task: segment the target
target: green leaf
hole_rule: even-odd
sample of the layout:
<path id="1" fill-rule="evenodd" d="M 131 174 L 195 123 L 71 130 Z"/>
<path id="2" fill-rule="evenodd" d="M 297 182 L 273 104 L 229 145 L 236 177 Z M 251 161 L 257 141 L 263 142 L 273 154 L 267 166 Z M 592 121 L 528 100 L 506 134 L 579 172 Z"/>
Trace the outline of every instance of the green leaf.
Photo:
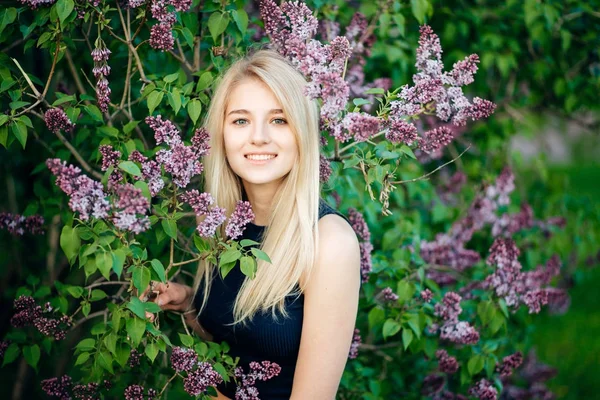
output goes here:
<path id="1" fill-rule="evenodd" d="M 413 331 L 412 331 L 408 329 L 403 329 L 402 332 L 402 340 L 405 351 L 408 348 L 411 343 L 413 339 Z"/>
<path id="2" fill-rule="evenodd" d="M 14 121 L 11 125 L 12 131 L 15 136 L 22 146 L 24 150 L 26 145 L 27 139 L 27 128 L 25 124 L 19 121 Z"/>
<path id="3" fill-rule="evenodd" d="M 162 263 L 157 259 L 153 259 L 151 262 L 151 265 L 153 269 L 156 273 L 161 281 L 162 282 L 166 282 L 165 269 Z"/>
<path id="4" fill-rule="evenodd" d="M 416 159 L 416 157 L 413 152 L 411 148 L 406 145 L 402 145 L 400 149 L 400 151 L 408 156 L 413 159 Z"/>
<path id="5" fill-rule="evenodd" d="M 217 43 L 219 37 L 226 29 L 229 23 L 229 15 L 225 13 L 219 12 L 213 12 L 209 18 L 208 23 L 208 27 L 211 35 L 213 39 L 214 43 Z"/>
<path id="6" fill-rule="evenodd" d="M 60 241 L 60 245 L 63 251 L 67 257 L 72 266 L 77 257 L 81 243 L 77 230 L 77 228 L 73 228 L 69 226 L 64 226 L 61 232 Z"/>
<path id="7" fill-rule="evenodd" d="M 177 240 L 177 225 L 175 220 L 163 219 L 161 222 L 163 229 L 168 236 L 176 240 Z"/>
<path id="8" fill-rule="evenodd" d="M 105 337 L 103 340 L 106 347 L 112 354 L 116 355 L 116 348 L 118 336 L 113 332 Z"/>
<path id="9" fill-rule="evenodd" d="M 186 27 L 183 27 L 183 28 L 181 31 L 184 38 L 188 46 L 193 49 L 194 47 L 194 36 L 191 30 Z"/>
<path id="10" fill-rule="evenodd" d="M 61 104 L 63 104 L 67 102 L 76 101 L 76 99 L 74 95 L 68 95 L 70 96 L 65 96 L 58 99 L 52 103 L 52 106 L 55 107 Z"/>
<path id="11" fill-rule="evenodd" d="M 147 103 L 149 114 L 152 114 L 157 106 L 160 104 L 164 96 L 164 93 L 160 91 L 154 91 L 148 96 Z"/>
<path id="12" fill-rule="evenodd" d="M 231 14 L 236 24 L 242 35 L 245 35 L 247 30 L 248 24 L 248 16 L 244 9 L 239 9 L 237 10 L 233 10 L 232 9 Z"/>
<path id="13" fill-rule="evenodd" d="M 82 314 L 86 317 L 88 316 L 91 310 L 91 305 L 89 302 L 85 301 L 82 305 Z"/>
<path id="14" fill-rule="evenodd" d="M 248 256 L 245 256 L 241 258 L 240 263 L 240 267 L 243 274 L 251 278 L 252 279 L 254 279 L 256 270 L 255 266 L 255 262 L 256 262 L 253 258 Z"/>
<path id="15" fill-rule="evenodd" d="M 135 349 L 140 343 L 146 328 L 146 321 L 135 317 L 128 320 L 127 319 L 126 328 L 127 333 L 131 339 L 134 347 Z"/>
<path id="16" fill-rule="evenodd" d="M 120 279 L 121 275 L 126 258 L 126 253 L 125 249 L 121 248 L 114 250 L 111 255 L 112 257 L 112 269 Z"/>
<path id="17" fill-rule="evenodd" d="M 158 350 L 158 346 L 154 343 L 150 343 L 146 345 L 145 349 L 145 353 L 148 358 L 153 362 L 158 354 L 159 348 Z"/>
<path id="18" fill-rule="evenodd" d="M 385 94 L 385 90 L 382 88 L 371 88 L 369 89 L 364 91 L 363 93 L 366 94 L 377 94 L 381 95 Z"/>
<path id="19" fill-rule="evenodd" d="M 183 345 L 187 347 L 192 347 L 194 342 L 194 338 L 186 334 L 179 333 L 179 337 Z"/>
<path id="20" fill-rule="evenodd" d="M 96 255 L 96 265 L 105 279 L 109 280 L 112 267 L 113 263 L 111 254 L 107 252 L 97 252 Z"/>
<path id="21" fill-rule="evenodd" d="M 396 334 L 400 331 L 401 327 L 401 325 L 396 321 L 390 318 L 390 319 L 386 320 L 386 321 L 383 326 L 383 335 L 384 339 L 388 337 L 392 336 Z"/>
<path id="22" fill-rule="evenodd" d="M 197 120 L 198 120 L 202 110 L 202 106 L 200 101 L 196 99 L 194 99 L 189 102 L 187 106 L 187 110 L 190 117 L 195 126 Z"/>
<path id="23" fill-rule="evenodd" d="M 113 358 L 109 352 L 105 351 L 101 351 L 98 355 L 97 361 L 100 366 L 112 374 L 114 374 L 114 371 L 112 365 Z"/>
<path id="24" fill-rule="evenodd" d="M 236 263 L 237 262 L 229 262 L 231 263 L 223 264 L 219 265 L 219 269 L 221 273 L 222 278 L 224 279 L 233 268 L 235 267 Z"/>
<path id="25" fill-rule="evenodd" d="M 111 319 L 113 331 L 117 332 L 120 330 L 122 317 L 120 309 L 118 309 L 114 311 Z"/>
<path id="26" fill-rule="evenodd" d="M 60 19 L 61 24 L 64 24 L 65 20 L 67 19 L 74 8 L 74 1 L 72 0 L 58 0 L 56 4 L 56 10 L 58 15 Z"/>
<path id="27" fill-rule="evenodd" d="M 6 349 L 2 365 L 3 366 L 7 365 L 13 362 L 18 357 L 20 353 L 20 349 L 18 345 L 15 343 L 11 343 L 9 347 Z"/>
<path id="28" fill-rule="evenodd" d="M 37 368 L 37 364 L 40 358 L 41 353 L 38 344 L 33 344 L 35 345 L 28 346 L 24 346 L 23 349 L 23 353 L 24 357 L 28 364 L 32 366 L 33 368 Z"/>
<path id="29" fill-rule="evenodd" d="M 142 174 L 139 168 L 134 162 L 130 161 L 123 161 L 119 163 L 119 168 L 124 171 L 134 176 L 138 177 L 142 177 Z"/>
<path id="30" fill-rule="evenodd" d="M 175 112 L 175 116 L 178 113 L 181 107 L 181 94 L 178 88 L 173 88 L 171 92 L 168 93 L 168 101 L 171 107 Z"/>
<path id="31" fill-rule="evenodd" d="M 431 6 L 427 0 L 411 0 L 412 12 L 415 17 L 419 23 L 421 25 L 425 23 L 425 18 L 428 11 Z"/>
<path id="32" fill-rule="evenodd" d="M 90 351 L 94 349 L 95 348 L 96 340 L 92 338 L 86 338 L 78 343 L 75 348 L 82 352 L 85 351 Z"/>
<path id="33" fill-rule="evenodd" d="M 210 246 L 207 242 L 207 241 L 200 237 L 196 235 L 194 235 L 194 243 L 197 249 L 202 253 L 206 252 L 210 250 Z"/>
<path id="34" fill-rule="evenodd" d="M 82 295 L 84 291 L 82 287 L 76 286 L 71 286 L 65 289 L 70 294 L 75 298 L 80 298 Z"/>
<path id="35" fill-rule="evenodd" d="M 353 102 L 355 106 L 360 106 L 368 104 L 372 104 L 371 103 L 369 100 L 361 98 L 355 98 L 354 97 Z"/>
<path id="36" fill-rule="evenodd" d="M 75 363 L 75 366 L 84 364 L 89 358 L 90 356 L 91 355 L 87 352 L 82 352 L 78 357 Z"/>
<path id="37" fill-rule="evenodd" d="M 247 247 L 255 245 L 259 245 L 261 244 L 257 242 L 249 239 L 244 239 L 239 242 L 242 247 Z"/>
<path id="38" fill-rule="evenodd" d="M 97 289 L 93 289 L 91 293 L 90 301 L 98 301 L 107 297 L 107 295 L 103 290 Z"/>
<path id="39" fill-rule="evenodd" d="M 179 76 L 179 72 L 177 72 L 170 74 L 166 75 L 163 79 L 164 82 L 169 83 L 175 82 L 178 78 Z"/>
<path id="40" fill-rule="evenodd" d="M 384 321 L 385 317 L 385 312 L 382 308 L 378 307 L 373 307 L 369 312 L 368 316 L 369 330 L 372 331 Z"/>
<path id="41" fill-rule="evenodd" d="M 146 302 L 144 303 L 143 303 L 145 311 L 151 313 L 157 313 L 162 311 L 162 310 L 158 304 L 154 302 Z"/>
<path id="42" fill-rule="evenodd" d="M 17 15 L 17 11 L 16 8 L 12 7 L 10 8 L 6 8 L 0 20 L 0 33 L 4 30 L 6 26 L 7 26 L 15 21 Z"/>
<path id="43" fill-rule="evenodd" d="M 213 81 L 214 79 L 212 73 L 208 71 L 201 74 L 196 87 L 196 91 L 199 92 L 204 90 L 209 87 L 209 86 Z"/>
<path id="44" fill-rule="evenodd" d="M 138 125 L 139 123 L 139 121 L 129 121 L 126 125 L 123 126 L 123 132 L 127 134 L 134 130 Z"/>
<path id="45" fill-rule="evenodd" d="M 475 375 L 481 371 L 484 368 L 485 358 L 484 356 L 478 354 L 476 355 L 475 355 L 469 360 L 467 365 L 468 371 L 471 376 Z"/>
<path id="46" fill-rule="evenodd" d="M 213 367 L 223 378 L 225 382 L 229 382 L 230 378 L 228 373 L 224 366 L 220 363 L 218 362 L 214 364 Z"/>
<path id="47" fill-rule="evenodd" d="M 150 281 L 151 275 L 150 271 L 147 267 L 141 266 L 136 266 L 133 271 L 132 278 L 134 285 L 140 292 L 140 293 L 144 291 L 148 286 Z"/>
<path id="48" fill-rule="evenodd" d="M 272 263 L 271 259 L 269 257 L 265 252 L 257 248 L 251 248 L 251 251 L 254 256 L 258 259 L 260 259 L 270 264 Z"/>
<path id="49" fill-rule="evenodd" d="M 8 131 L 8 126 L 6 125 L 2 126 L 0 126 L 0 144 L 6 148 L 7 147 Z"/>
<path id="50" fill-rule="evenodd" d="M 399 298 L 398 301 L 401 305 L 412 299 L 412 298 L 416 290 L 416 288 L 414 284 L 405 279 L 399 281 L 397 286 L 397 290 L 396 292 Z"/>
<path id="51" fill-rule="evenodd" d="M 93 105 L 88 105 L 83 107 L 86 112 L 94 119 L 98 121 L 103 122 L 103 117 L 101 112 L 97 106 Z"/>
<path id="52" fill-rule="evenodd" d="M 233 262 L 234 262 L 241 258 L 242 254 L 239 250 L 227 250 L 221 254 L 219 261 L 219 265 L 227 264 Z"/>
<path id="53" fill-rule="evenodd" d="M 408 313 L 403 315 L 403 319 L 406 320 L 407 324 L 417 337 L 419 340 L 421 335 L 420 323 L 420 319 L 419 314 L 412 313 Z"/>

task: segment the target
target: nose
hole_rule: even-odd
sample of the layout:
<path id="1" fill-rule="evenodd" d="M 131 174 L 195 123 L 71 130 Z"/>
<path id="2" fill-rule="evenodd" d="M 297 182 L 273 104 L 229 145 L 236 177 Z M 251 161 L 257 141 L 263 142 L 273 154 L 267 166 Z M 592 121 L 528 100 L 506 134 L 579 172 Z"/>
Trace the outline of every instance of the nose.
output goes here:
<path id="1" fill-rule="evenodd" d="M 256 145 L 267 144 L 271 142 L 268 124 L 257 122 L 253 125 L 250 135 L 250 143 Z"/>

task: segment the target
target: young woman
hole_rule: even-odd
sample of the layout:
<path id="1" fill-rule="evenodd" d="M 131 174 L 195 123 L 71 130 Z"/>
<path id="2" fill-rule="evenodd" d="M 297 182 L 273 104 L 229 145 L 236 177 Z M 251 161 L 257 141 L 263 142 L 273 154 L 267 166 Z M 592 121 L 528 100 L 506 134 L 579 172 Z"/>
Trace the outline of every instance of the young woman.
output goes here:
<path id="1" fill-rule="evenodd" d="M 349 352 L 357 313 L 360 282 L 360 253 L 357 238 L 347 220 L 319 199 L 319 107 L 302 93 L 307 81 L 286 60 L 273 51 L 261 50 L 233 64 L 224 75 L 213 97 L 205 125 L 211 135 L 211 154 L 205 158 L 205 190 L 213 195 L 218 205 L 232 212 L 238 199 L 250 200 L 256 219 L 247 226 L 243 238 L 255 239 L 273 262 L 259 261 L 256 277 L 248 280 L 236 266 L 223 280 L 215 266 L 205 263 L 199 265 L 193 288 L 174 283 L 154 287 L 159 293 L 156 300 L 163 309 L 185 311 L 196 308 L 191 323 L 203 338 L 229 342 L 231 357 L 240 357 L 240 364 L 247 372 L 249 362 L 266 360 L 280 364 L 281 373 L 273 379 L 255 384 L 263 400 L 293 399 L 334 400 Z M 235 398 L 235 384 L 218 386 L 219 399 Z"/>

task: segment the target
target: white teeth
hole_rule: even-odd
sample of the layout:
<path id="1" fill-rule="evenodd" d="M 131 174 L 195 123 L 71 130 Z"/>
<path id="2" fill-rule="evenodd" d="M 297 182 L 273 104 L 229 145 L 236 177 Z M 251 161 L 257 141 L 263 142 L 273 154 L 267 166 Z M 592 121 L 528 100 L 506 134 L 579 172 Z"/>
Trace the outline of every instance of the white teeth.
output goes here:
<path id="1" fill-rule="evenodd" d="M 258 161 L 264 160 L 268 160 L 276 157 L 274 156 L 276 155 L 247 155 L 246 158 L 253 160 L 260 160 Z"/>

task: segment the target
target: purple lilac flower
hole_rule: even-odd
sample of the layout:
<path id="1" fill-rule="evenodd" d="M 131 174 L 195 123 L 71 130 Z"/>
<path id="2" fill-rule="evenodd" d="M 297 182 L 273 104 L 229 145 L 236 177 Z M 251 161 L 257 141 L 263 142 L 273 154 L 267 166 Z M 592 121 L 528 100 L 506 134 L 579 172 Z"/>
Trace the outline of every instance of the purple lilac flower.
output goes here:
<path id="1" fill-rule="evenodd" d="M 40 306 L 36 304 L 34 299 L 30 296 L 22 295 L 14 301 L 15 314 L 12 317 L 10 322 L 13 327 L 20 328 L 30 326 L 35 326 L 38 331 L 43 334 L 56 340 L 63 340 L 66 336 L 66 331 L 73 323 L 68 315 L 64 315 L 58 319 L 45 317 L 43 313 L 50 313 L 52 309 L 47 302 L 44 309 Z"/>
<path id="2" fill-rule="evenodd" d="M 534 225 L 533 211 L 530 205 L 523 203 L 519 212 L 514 214 L 504 214 L 494 222 L 492 229 L 492 236 L 496 237 L 501 235 L 509 238 L 513 234 L 519 231 L 530 228 Z"/>
<path id="3" fill-rule="evenodd" d="M 195 131 L 194 135 L 191 140 L 193 149 L 198 157 L 204 156 L 208 154 L 210 149 L 209 140 L 209 135 L 208 131 L 204 128 L 200 128 Z"/>
<path id="4" fill-rule="evenodd" d="M 207 362 L 199 362 L 196 370 L 189 372 L 184 380 L 184 390 L 189 394 L 193 396 L 197 396 L 205 391 L 208 387 L 212 386 L 215 387 L 223 381 L 221 375 L 215 370 L 213 368 L 211 364 Z"/>
<path id="5" fill-rule="evenodd" d="M 186 371 L 188 372 L 192 370 L 197 364 L 198 360 L 197 354 L 191 349 L 180 347 L 174 347 L 170 358 L 171 364 L 173 368 L 178 372 Z"/>
<path id="6" fill-rule="evenodd" d="M 193 209 L 197 216 L 201 216 L 207 214 L 209 211 L 209 207 L 214 203 L 214 199 L 210 193 L 199 193 L 199 191 L 195 189 L 183 193 L 180 197 L 181 200 L 189 204 Z"/>
<path id="7" fill-rule="evenodd" d="M 172 49 L 174 45 L 174 38 L 172 32 L 172 25 L 164 23 L 159 23 L 151 27 L 150 38 L 149 42 L 151 47 L 157 50 L 161 50 L 163 51 Z"/>
<path id="8" fill-rule="evenodd" d="M 140 365 L 141 359 L 142 354 L 135 349 L 131 349 L 130 354 L 128 361 L 128 363 L 129 367 L 134 368 Z"/>
<path id="9" fill-rule="evenodd" d="M 126 400 L 144 400 L 143 391 L 144 393 L 144 387 L 140 385 L 134 384 L 132 384 L 127 387 L 124 392 L 124 396 Z"/>
<path id="10" fill-rule="evenodd" d="M 112 145 L 102 145 L 99 147 L 99 151 L 102 156 L 102 165 L 101 167 L 102 171 L 106 171 L 111 167 L 117 167 L 121 156 L 121 152 L 113 149 Z"/>
<path id="11" fill-rule="evenodd" d="M 420 143 L 420 148 L 427 153 L 431 153 L 439 150 L 451 143 L 454 137 L 452 132 L 447 126 L 441 126 L 425 133 L 423 139 Z"/>
<path id="12" fill-rule="evenodd" d="M 99 109 L 103 112 L 108 112 L 108 105 L 110 102 L 110 98 L 111 90 L 108 85 L 108 81 L 106 78 L 102 78 L 97 81 L 96 92 L 98 105 Z"/>
<path id="13" fill-rule="evenodd" d="M 41 381 L 42 390 L 49 396 L 57 397 L 61 400 L 69 400 L 72 398 L 69 394 L 72 384 L 72 379 L 69 375 L 64 375 L 58 379 L 57 377 L 46 379 Z"/>
<path id="14" fill-rule="evenodd" d="M 150 221 L 146 213 L 149 207 L 149 203 L 146 197 L 142 193 L 141 189 L 137 188 L 133 185 L 129 183 L 124 185 L 118 185 L 115 190 L 117 198 L 115 204 L 115 208 L 119 210 L 113 214 L 113 222 L 118 229 L 130 231 L 138 234 L 146 230 L 150 227 Z M 142 214 L 141 218 L 138 214 Z"/>
<path id="15" fill-rule="evenodd" d="M 484 379 L 479 380 L 474 386 L 469 389 L 469 395 L 470 395 L 482 400 L 496 400 L 498 393 L 497 389 L 488 381 Z"/>
<path id="16" fill-rule="evenodd" d="M 166 143 L 167 145 L 171 147 L 182 143 L 179 131 L 175 125 L 171 121 L 167 120 L 163 120 L 161 114 L 156 116 L 150 116 L 145 119 L 145 121 L 150 127 L 154 131 L 154 135 L 155 139 L 157 145 L 162 143 Z"/>
<path id="17" fill-rule="evenodd" d="M 392 303 L 397 301 L 399 297 L 393 291 L 390 287 L 386 287 L 380 292 L 378 296 L 382 298 L 383 298 L 384 301 L 388 302 L 392 302 Z"/>
<path id="18" fill-rule="evenodd" d="M 259 391 L 254 386 L 257 380 L 266 381 L 278 376 L 281 371 L 281 367 L 277 364 L 269 361 L 263 361 L 260 363 L 253 361 L 249 363 L 250 370 L 247 375 L 243 371 L 243 367 L 238 367 L 235 369 L 235 373 L 238 383 L 236 390 L 235 399 L 238 400 L 246 400 L 250 399 L 254 400 L 258 400 Z"/>
<path id="19" fill-rule="evenodd" d="M 132 161 L 141 163 L 142 178 L 147 181 L 151 195 L 151 196 L 155 196 L 162 190 L 164 186 L 164 182 L 162 178 L 161 167 L 159 163 L 154 160 L 149 160 L 138 151 L 134 150 L 129 156 L 129 160 Z"/>
<path id="20" fill-rule="evenodd" d="M 392 119 L 386 131 L 385 135 L 386 139 L 393 143 L 397 144 L 404 143 L 410 145 L 414 142 L 418 142 L 419 138 L 416 126 L 402 119 Z"/>
<path id="21" fill-rule="evenodd" d="M 479 342 L 479 333 L 467 322 L 458 320 L 459 315 L 463 312 L 460 306 L 461 296 L 454 292 L 447 292 L 440 303 L 436 304 L 434 310 L 435 315 L 441 317 L 444 322 L 440 329 L 440 338 L 448 340 L 454 343 L 465 344 L 473 344 Z"/>
<path id="22" fill-rule="evenodd" d="M 145 4 L 146 0 L 127 0 L 127 6 L 130 8 L 135 8 L 139 7 L 144 4 Z"/>
<path id="23" fill-rule="evenodd" d="M 99 386 L 97 383 L 92 382 L 85 385 L 81 384 L 77 385 L 73 387 L 73 394 L 76 399 L 85 400 L 95 400 L 99 398 L 98 392 Z"/>
<path id="24" fill-rule="evenodd" d="M 69 119 L 65 111 L 61 108 L 51 108 L 46 111 L 44 115 L 44 119 L 45 123 L 49 130 L 55 133 L 61 130 L 68 132 L 72 131 L 75 125 Z"/>
<path id="25" fill-rule="evenodd" d="M 353 208 L 348 208 L 348 219 L 350 222 L 352 227 L 361 240 L 366 241 L 370 241 L 371 236 L 370 235 L 370 231 L 363 216 L 360 212 Z"/>
<path id="26" fill-rule="evenodd" d="M 351 345 L 348 358 L 353 359 L 357 358 L 358 354 L 358 350 L 360 345 L 362 341 L 360 334 L 360 330 L 356 328 L 355 328 Z"/>
<path id="27" fill-rule="evenodd" d="M 369 242 L 363 242 L 359 244 L 361 256 L 361 269 L 362 283 L 366 283 L 368 281 L 368 277 L 372 270 L 372 263 L 371 254 L 373 250 L 373 245 Z"/>
<path id="28" fill-rule="evenodd" d="M 170 0 L 170 4 L 174 7 L 176 11 L 180 12 L 184 12 L 189 10 L 192 4 L 192 0 Z"/>
<path id="29" fill-rule="evenodd" d="M 444 83 L 454 86 L 465 86 L 474 82 L 474 75 L 478 69 L 477 65 L 479 62 L 479 57 L 475 53 L 466 57 L 462 60 L 455 63 L 452 70 L 443 74 Z"/>
<path id="30" fill-rule="evenodd" d="M 340 31 L 340 26 L 338 22 L 331 20 L 323 19 L 319 21 L 318 32 L 320 36 L 325 42 L 329 42 L 339 35 Z"/>
<path id="31" fill-rule="evenodd" d="M 93 73 L 96 79 L 96 95 L 99 109 L 103 112 L 107 112 L 110 99 L 111 90 L 108 83 L 107 77 L 110 73 L 111 70 L 107 63 L 111 52 L 106 46 L 104 42 L 101 38 L 97 38 L 95 49 L 91 53 L 94 64 Z"/>
<path id="32" fill-rule="evenodd" d="M 342 124 L 349 132 L 353 136 L 355 141 L 360 142 L 368 140 L 378 132 L 380 127 L 380 122 L 377 117 L 362 113 L 348 113 L 344 118 Z"/>
<path id="33" fill-rule="evenodd" d="M 456 372 L 459 368 L 459 364 L 456 358 L 448 355 L 446 350 L 441 349 L 436 351 L 435 355 L 438 360 L 439 366 L 440 371 L 446 373 L 452 374 Z"/>
<path id="34" fill-rule="evenodd" d="M 513 371 L 519 367 L 523 362 L 523 356 L 521 352 L 517 352 L 513 354 L 503 358 L 502 364 L 497 365 L 496 370 L 503 377 L 507 377 L 512 375 Z"/>
<path id="35" fill-rule="evenodd" d="M 20 236 L 26 233 L 35 234 L 44 234 L 43 226 L 44 222 L 44 218 L 39 215 L 34 215 L 26 217 L 21 215 L 2 212 L 0 215 L 0 229 L 5 229 L 13 235 L 18 235 Z"/>
<path id="36" fill-rule="evenodd" d="M 50 318 L 42 317 L 38 318 L 33 321 L 34 325 L 40 333 L 44 334 L 45 336 L 52 337 L 56 340 L 63 340 L 66 336 L 66 329 L 72 326 L 72 322 L 69 316 L 64 315 L 59 319 Z"/>
<path id="37" fill-rule="evenodd" d="M 225 212 L 224 208 L 217 207 L 213 207 L 206 215 L 205 219 L 200 223 L 197 227 L 198 234 L 202 237 L 207 238 L 212 237 L 216 234 L 216 230 L 226 219 Z"/>
<path id="38" fill-rule="evenodd" d="M 234 240 L 241 236 L 247 224 L 253 221 L 255 217 L 250 202 L 246 201 L 237 201 L 236 207 L 234 211 L 230 217 L 225 229 L 225 232 L 227 236 Z"/>
<path id="39" fill-rule="evenodd" d="M 330 163 L 328 159 L 322 155 L 320 155 L 319 172 L 320 183 L 327 183 L 331 176 L 332 172 L 331 164 Z"/>
<path id="40" fill-rule="evenodd" d="M 203 165 L 197 160 L 197 156 L 192 147 L 189 147 L 182 144 L 177 144 L 169 150 L 162 149 L 157 152 L 156 159 L 164 167 L 165 171 L 171 174 L 174 183 L 181 188 L 185 188 L 189 183 L 191 178 L 202 173 L 203 169 Z"/>
<path id="41" fill-rule="evenodd" d="M 432 300 L 433 296 L 432 292 L 428 289 L 424 289 L 426 290 L 421 291 L 420 295 L 424 302 L 428 303 Z"/>

